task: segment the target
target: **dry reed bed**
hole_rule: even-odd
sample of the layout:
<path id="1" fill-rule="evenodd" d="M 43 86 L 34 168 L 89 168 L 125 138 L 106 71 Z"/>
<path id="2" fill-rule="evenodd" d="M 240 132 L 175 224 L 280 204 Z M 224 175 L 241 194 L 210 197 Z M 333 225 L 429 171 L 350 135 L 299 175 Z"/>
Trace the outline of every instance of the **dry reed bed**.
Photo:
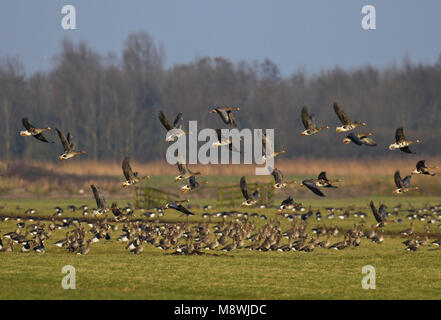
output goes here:
<path id="1" fill-rule="evenodd" d="M 318 159 L 298 158 L 290 160 L 281 158 L 276 160 L 275 166 L 284 172 L 285 175 L 307 176 L 312 175 L 316 175 L 322 171 L 327 171 L 329 175 L 346 176 L 392 176 L 395 170 L 401 170 L 403 176 L 414 169 L 416 162 L 421 159 L 410 155 L 407 159 L 390 159 L 386 158 L 378 159 Z M 70 174 L 80 176 L 101 176 L 105 177 L 114 176 L 122 176 L 121 161 L 106 161 L 76 160 L 72 161 L 50 163 L 46 162 L 32 162 L 31 165 L 60 174 Z M 228 176 L 255 175 L 255 165 L 189 165 L 193 171 L 201 171 L 203 175 L 212 176 Z M 142 175 L 146 174 L 159 176 L 176 175 L 177 171 L 176 166 L 170 165 L 164 161 L 159 161 L 144 163 L 133 161 L 132 167 Z M 441 167 L 441 158 L 426 159 L 427 166 L 436 166 Z M 4 163 L 0 163 L 0 168 L 7 165 Z"/>
<path id="2" fill-rule="evenodd" d="M 0 194 L 11 195 L 13 190 L 23 190 L 32 195 L 78 195 L 82 188 L 87 196 L 91 183 L 97 184 L 101 189 L 113 194 L 128 195 L 127 190 L 121 190 L 121 182 L 123 178 L 120 161 L 99 161 L 81 160 L 54 163 L 44 163 L 40 162 L 26 163 L 20 162 L 0 163 L 0 173 L 6 173 L 5 177 L 0 179 Z M 390 195 L 394 187 L 393 182 L 393 174 L 395 170 L 400 170 L 403 177 L 411 172 L 414 168 L 418 158 L 412 156 L 407 159 L 352 160 L 348 159 L 341 160 L 335 159 L 313 159 L 299 158 L 291 160 L 281 159 L 276 159 L 276 167 L 282 170 L 286 176 L 298 176 L 297 181 L 302 177 L 315 177 L 321 171 L 327 171 L 329 178 L 339 177 L 344 179 L 339 190 L 326 190 L 328 196 Z M 190 194 L 189 198 L 216 197 L 216 186 L 235 183 L 235 176 L 247 175 L 249 182 L 272 182 L 272 176 L 255 176 L 255 165 L 191 165 L 193 170 L 202 172 L 209 184 L 198 193 Z M 148 174 L 152 176 L 171 176 L 177 174 L 177 168 L 162 161 L 143 163 L 134 161 L 132 165 L 135 171 L 139 171 L 141 175 Z M 422 189 L 414 195 L 420 194 L 429 195 L 441 195 L 441 175 L 434 177 L 414 177 L 411 185 L 417 185 Z M 174 192 L 178 192 L 178 186 L 170 179 L 156 179 L 155 186 Z M 285 190 L 282 194 L 289 193 L 299 197 L 315 196 L 297 186 L 292 190 Z M 429 166 L 441 166 L 441 159 L 433 158 L 426 161 Z M 209 179 L 216 177 L 217 182 Z"/>

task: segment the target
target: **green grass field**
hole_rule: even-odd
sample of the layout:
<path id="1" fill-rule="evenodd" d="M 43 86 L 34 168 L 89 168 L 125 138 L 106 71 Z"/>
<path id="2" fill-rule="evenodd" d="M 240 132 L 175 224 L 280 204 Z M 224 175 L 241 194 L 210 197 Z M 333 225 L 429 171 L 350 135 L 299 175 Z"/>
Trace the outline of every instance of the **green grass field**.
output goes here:
<path id="1" fill-rule="evenodd" d="M 90 255 L 84 256 L 68 253 L 65 249 L 54 246 L 54 242 L 64 237 L 65 230 L 56 230 L 46 244 L 46 253 L 42 255 L 33 252 L 21 253 L 17 244 L 12 252 L 0 252 L 0 299 L 441 299 L 441 252 L 437 247 L 425 246 L 414 252 L 404 251 L 403 238 L 397 233 L 409 227 L 410 221 L 404 218 L 407 213 L 402 211 L 403 222 L 384 226 L 386 236 L 383 244 L 376 244 L 367 239 L 362 239 L 360 247 L 351 247 L 341 251 L 317 248 L 312 253 L 298 252 L 259 252 L 241 249 L 230 252 L 209 251 L 199 256 L 183 256 L 171 255 L 172 249 L 165 252 L 150 245 L 145 245 L 143 254 L 134 255 L 125 249 L 126 244 L 116 240 L 122 231 L 113 231 L 111 240 L 92 244 Z M 0 212 L 1 215 L 23 215 L 24 209 L 32 207 L 38 210 L 37 216 L 50 216 L 55 206 L 65 207 L 69 204 L 81 205 L 85 204 L 94 205 L 92 201 L 72 200 L 16 200 L 8 201 L 8 209 Z M 364 198 L 349 198 L 347 199 L 305 200 L 303 205 L 312 205 L 314 209 L 330 206 L 344 206 L 352 204 L 364 208 L 370 199 Z M 309 228 L 325 225 L 331 226 L 335 225 L 346 231 L 355 224 L 362 222 L 360 218 L 353 217 L 347 220 L 334 219 L 317 222 L 314 217 L 309 220 Z M 409 201 L 418 208 L 427 203 L 437 204 L 441 202 L 439 198 L 401 198 L 380 198 L 390 207 L 401 201 L 406 209 Z M 364 276 L 361 271 L 366 264 L 376 267 L 376 290 L 362 290 L 361 281 Z M 64 265 L 73 265 L 76 270 L 76 290 L 64 290 L 60 284 L 65 275 L 60 271 Z M 1 234 L 15 230 L 17 221 L 0 222 Z M 274 219 L 276 209 L 247 209 L 249 213 L 257 212 Z M 161 221 L 172 221 L 183 220 L 178 214 L 169 209 Z M 431 224 L 431 235 L 433 239 L 441 238 L 441 230 L 437 224 Z M 365 208 L 368 218 L 363 220 L 366 231 L 374 222 L 371 212 Z M 201 216 L 202 210 L 196 210 L 198 215 L 189 219 L 194 223 L 204 221 Z M 283 230 L 289 229 L 291 222 L 279 216 Z M 415 221 L 416 232 L 422 232 L 426 222 Z M 80 213 L 71 213 L 65 210 L 64 216 L 81 217 Z M 267 222 L 259 219 L 254 221 L 259 227 Z M 342 240 L 341 236 L 332 240 L 336 242 Z M 137 218 L 142 218 L 142 214 L 136 213 Z M 222 221 L 217 217 L 213 222 Z M 373 199 L 377 203 L 381 199 Z"/>

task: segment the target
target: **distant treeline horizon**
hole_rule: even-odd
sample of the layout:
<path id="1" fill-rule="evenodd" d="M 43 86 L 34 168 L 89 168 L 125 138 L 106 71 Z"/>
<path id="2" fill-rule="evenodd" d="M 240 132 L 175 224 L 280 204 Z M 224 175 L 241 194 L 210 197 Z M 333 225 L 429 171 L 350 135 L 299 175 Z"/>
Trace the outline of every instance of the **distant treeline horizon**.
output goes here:
<path id="1" fill-rule="evenodd" d="M 50 71 L 27 74 L 19 58 L 0 57 L 0 160 L 7 161 L 16 159 L 46 161 L 56 161 L 63 150 L 54 128 L 73 135 L 77 148 L 86 151 L 85 159 L 96 160 L 122 159 L 125 155 L 142 162 L 164 159 L 167 146 L 164 129 L 158 120 L 158 112 L 162 109 L 171 122 L 179 112 L 183 112 L 183 124 L 186 129 L 190 120 L 198 120 L 198 130 L 205 128 L 227 128 L 216 114 L 209 113 L 214 106 L 227 105 L 241 107 L 235 114 L 239 128 L 261 129 L 274 128 L 276 149 L 286 149 L 286 154 L 279 156 L 288 159 L 298 157 L 333 158 L 369 158 L 389 156 L 400 158 L 414 157 L 416 161 L 425 156 L 430 157 L 441 155 L 441 57 L 433 64 L 416 64 L 408 62 L 379 69 L 371 66 L 363 66 L 346 70 L 336 67 L 310 76 L 299 70 L 286 77 L 282 76 L 277 65 L 270 61 L 234 63 L 222 57 L 203 57 L 187 63 L 164 68 L 164 50 L 146 31 L 128 34 L 121 54 L 100 55 L 86 43 L 63 40 L 60 52 L 55 56 Z M 336 101 L 353 121 L 366 122 L 367 126 L 355 131 L 363 133 L 371 132 L 378 144 L 377 148 L 341 143 L 347 134 L 335 132 L 335 128 L 340 124 L 332 106 Z M 395 129 L 402 126 L 408 139 L 420 139 L 423 143 L 411 146 L 418 155 L 410 155 L 397 151 L 389 151 L 387 147 L 394 142 Z M 28 117 L 31 124 L 37 127 L 51 127 L 52 131 L 44 135 L 56 144 L 46 144 L 29 137 L 19 136 L 23 117 Z M 307 106 L 310 114 L 314 114 L 318 126 L 331 126 L 314 136 L 302 137 L 299 133 L 304 130 L 300 116 L 302 106 Z"/>

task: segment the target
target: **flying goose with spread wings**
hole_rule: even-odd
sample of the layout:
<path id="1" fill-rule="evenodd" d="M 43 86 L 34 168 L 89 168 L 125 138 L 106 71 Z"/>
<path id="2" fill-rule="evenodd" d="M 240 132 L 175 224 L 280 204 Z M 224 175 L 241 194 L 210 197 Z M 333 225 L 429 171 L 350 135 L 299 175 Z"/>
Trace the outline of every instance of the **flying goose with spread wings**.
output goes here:
<path id="1" fill-rule="evenodd" d="M 283 173 L 278 169 L 276 168 L 274 168 L 271 173 L 274 178 L 274 183 L 272 186 L 272 188 L 278 189 L 285 188 L 288 184 L 292 184 L 297 182 L 295 181 L 285 181 Z"/>
<path id="2" fill-rule="evenodd" d="M 346 114 L 338 105 L 335 101 L 333 105 L 334 110 L 342 124 L 342 126 L 336 128 L 336 131 L 340 133 L 350 131 L 358 127 L 367 125 L 364 123 L 352 122 Z"/>
<path id="3" fill-rule="evenodd" d="M 409 149 L 410 144 L 416 143 L 420 143 L 421 141 L 417 139 L 418 140 L 407 140 L 405 139 L 403 127 L 401 127 L 396 129 L 395 137 L 396 143 L 390 145 L 389 148 L 391 150 L 399 149 L 404 152 L 410 154 L 415 154 Z"/>
<path id="4" fill-rule="evenodd" d="M 72 140 L 73 139 L 72 135 L 68 132 L 67 139 L 64 135 L 57 127 L 56 130 L 63 146 L 64 150 L 63 154 L 59 157 L 59 160 L 66 160 L 79 155 L 87 153 L 84 151 L 77 151 L 75 150 L 75 146 Z"/>
<path id="5" fill-rule="evenodd" d="M 316 134 L 322 130 L 330 128 L 328 127 L 330 126 L 317 127 L 315 123 L 315 120 L 313 115 L 310 116 L 308 113 L 307 108 L 308 107 L 304 106 L 301 111 L 301 119 L 304 126 L 306 130 L 305 130 L 300 134 L 303 136 L 307 136 Z"/>
<path id="6" fill-rule="evenodd" d="M 37 128 L 29 123 L 28 118 L 26 117 L 22 119 L 22 123 L 26 130 L 20 131 L 20 135 L 25 137 L 28 136 L 32 136 L 37 139 L 43 142 L 49 143 L 49 141 L 44 137 L 42 133 L 46 131 L 50 131 L 51 129 L 50 127 L 42 128 Z"/>
<path id="7" fill-rule="evenodd" d="M 343 143 L 348 144 L 352 142 L 357 145 L 360 146 L 364 145 L 369 146 L 377 146 L 377 144 L 373 138 L 371 138 L 372 134 L 373 133 L 358 133 L 356 134 L 352 132 L 343 140 Z"/>
<path id="8" fill-rule="evenodd" d="M 396 187 L 396 189 L 392 192 L 395 194 L 401 194 L 409 191 L 418 190 L 418 187 L 412 187 L 414 188 L 409 187 L 411 179 L 411 175 L 406 176 L 403 180 L 400 175 L 400 171 L 397 170 L 394 175 L 394 180 Z"/>
<path id="9" fill-rule="evenodd" d="M 137 184 L 139 181 L 150 178 L 150 176 L 147 176 L 139 177 L 138 172 L 133 172 L 133 171 L 130 164 L 130 158 L 126 156 L 123 160 L 122 165 L 122 169 L 124 176 L 126 180 L 122 185 L 123 188 L 129 186 Z"/>
<path id="10" fill-rule="evenodd" d="M 232 113 L 232 111 L 238 111 L 241 109 L 238 107 L 220 106 L 218 107 L 214 107 L 211 111 L 211 113 L 217 113 L 225 124 L 229 124 L 236 128 L 237 128 L 237 124 L 234 117 Z"/>
<path id="11" fill-rule="evenodd" d="M 103 194 L 98 190 L 96 186 L 92 184 L 91 186 L 97 206 L 97 210 L 95 212 L 94 210 L 94 215 L 97 216 L 101 215 L 108 212 L 109 210 L 108 206 L 107 208 L 106 200 Z"/>
<path id="12" fill-rule="evenodd" d="M 416 165 L 416 169 L 413 170 L 411 174 L 420 174 L 434 176 L 436 175 L 436 173 L 432 173 L 428 170 L 432 169 L 436 169 L 439 167 L 427 167 L 425 163 L 425 160 L 419 160 Z"/>
<path id="13" fill-rule="evenodd" d="M 245 176 L 242 176 L 240 182 L 240 187 L 243 197 L 244 195 L 245 200 L 241 205 L 242 207 L 255 205 L 257 203 L 258 197 L 259 195 L 257 190 L 252 194 L 250 194 L 248 188 Z"/>
<path id="14" fill-rule="evenodd" d="M 180 137 L 187 134 L 191 134 L 190 133 L 182 130 L 182 125 L 178 126 L 179 123 L 182 119 L 182 113 L 178 113 L 172 125 L 170 122 L 166 117 L 163 111 L 159 111 L 158 117 L 161 123 L 165 128 L 167 130 L 166 139 L 167 142 L 172 142 L 176 140 Z"/>

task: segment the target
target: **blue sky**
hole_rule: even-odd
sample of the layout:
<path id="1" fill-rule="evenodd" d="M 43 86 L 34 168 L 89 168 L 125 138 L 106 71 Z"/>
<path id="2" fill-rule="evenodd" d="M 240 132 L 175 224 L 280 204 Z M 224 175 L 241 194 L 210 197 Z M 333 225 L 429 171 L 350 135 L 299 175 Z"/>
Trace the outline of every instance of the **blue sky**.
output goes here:
<path id="1" fill-rule="evenodd" d="M 130 32 L 146 30 L 165 48 L 166 66 L 191 61 L 200 56 L 221 56 L 236 62 L 241 60 L 252 61 L 262 61 L 267 57 L 279 66 L 282 74 L 287 75 L 300 68 L 310 73 L 318 72 L 338 65 L 344 68 L 351 68 L 368 64 L 379 67 L 401 62 L 405 56 L 414 62 L 433 63 L 441 53 L 441 1 L 390 0 L 386 1 L 364 0 L 315 0 L 155 0 L 41 0 L 37 1 L 15 0 L 2 0 L 0 4 L 0 57 L 18 56 L 22 61 L 28 74 L 37 70 L 47 70 L 51 65 L 53 56 L 59 51 L 61 41 L 65 36 L 75 41 L 84 40 L 95 50 L 105 55 L 110 51 L 120 54 L 125 40 Z M 61 28 L 61 9 L 66 3 L 76 7 L 77 30 L 65 30 Z M 376 30 L 365 31 L 361 27 L 361 8 L 368 4 L 376 6 Z"/>

